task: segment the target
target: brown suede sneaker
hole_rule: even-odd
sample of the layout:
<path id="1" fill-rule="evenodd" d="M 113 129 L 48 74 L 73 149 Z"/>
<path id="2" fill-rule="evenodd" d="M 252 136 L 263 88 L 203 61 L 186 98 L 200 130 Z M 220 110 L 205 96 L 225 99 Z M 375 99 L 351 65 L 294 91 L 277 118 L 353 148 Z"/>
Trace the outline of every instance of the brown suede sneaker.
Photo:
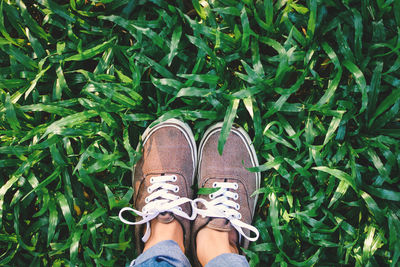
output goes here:
<path id="1" fill-rule="evenodd" d="M 196 144 L 191 130 L 188 125 L 179 120 L 174 119 L 170 119 L 151 128 L 147 128 L 142 137 L 142 157 L 137 163 L 134 169 L 133 181 L 134 193 L 134 205 L 137 210 L 127 207 L 120 210 L 120 219 L 125 223 L 133 225 L 137 225 L 135 233 L 136 245 L 139 254 L 143 250 L 144 244 L 150 236 L 150 221 L 155 218 L 163 223 L 169 223 L 176 219 L 182 226 L 184 233 L 184 244 L 187 249 L 190 243 L 190 220 L 194 220 L 196 213 L 192 199 L 193 193 L 191 188 L 195 175 L 197 161 Z M 136 222 L 131 222 L 126 220 L 122 217 L 122 213 L 128 210 L 142 217 L 137 217 Z"/>
<path id="2" fill-rule="evenodd" d="M 198 215 L 194 223 L 192 230 L 192 244 L 193 254 L 196 255 L 196 240 L 197 234 L 201 228 L 206 227 L 220 231 L 230 232 L 230 243 L 235 246 L 247 248 L 250 241 L 254 241 L 258 238 L 259 234 L 258 230 L 251 224 L 254 213 L 257 200 L 257 196 L 251 198 L 251 194 L 259 188 L 260 184 L 260 172 L 252 173 L 244 168 L 259 166 L 258 161 L 254 148 L 248 135 L 243 128 L 234 125 L 226 141 L 222 157 L 218 152 L 218 141 L 222 126 L 222 122 L 210 127 L 206 132 L 200 144 L 199 151 L 198 180 L 198 188 L 219 188 L 217 191 L 207 195 L 199 195 L 195 201 L 197 205 L 197 211 Z M 251 231 L 255 236 L 251 237 Z"/>

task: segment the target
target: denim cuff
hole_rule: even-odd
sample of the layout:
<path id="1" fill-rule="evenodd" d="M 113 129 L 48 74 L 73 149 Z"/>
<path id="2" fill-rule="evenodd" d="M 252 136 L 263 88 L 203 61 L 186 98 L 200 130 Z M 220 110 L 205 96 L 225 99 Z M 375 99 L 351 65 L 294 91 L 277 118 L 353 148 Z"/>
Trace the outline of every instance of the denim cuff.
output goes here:
<path id="1" fill-rule="evenodd" d="M 246 267 L 250 265 L 246 259 L 246 257 L 238 254 L 230 253 L 224 253 L 214 258 L 208 262 L 205 266 L 206 267 L 228 266 L 231 267 Z"/>
<path id="2" fill-rule="evenodd" d="M 130 266 L 139 266 L 149 260 L 154 259 L 158 261 L 163 261 L 168 263 L 174 266 L 181 267 L 187 267 L 191 266 L 189 261 L 176 242 L 172 240 L 166 240 L 158 243 L 151 247 L 144 252 L 136 259 L 132 262 Z"/>

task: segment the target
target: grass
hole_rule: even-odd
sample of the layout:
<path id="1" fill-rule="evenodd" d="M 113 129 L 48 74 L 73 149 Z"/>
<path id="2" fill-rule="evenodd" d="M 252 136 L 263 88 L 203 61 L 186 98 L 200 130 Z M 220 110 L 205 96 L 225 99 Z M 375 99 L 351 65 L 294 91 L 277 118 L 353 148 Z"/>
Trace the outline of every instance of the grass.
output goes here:
<path id="1" fill-rule="evenodd" d="M 201 1 L 57 0 L 1 0 L 0 12 L 0 265 L 61 266 L 109 266 L 124 265 L 134 258 L 133 227 L 122 224 L 117 217 L 120 208 L 130 205 L 133 192 L 131 185 L 131 169 L 140 156 L 134 150 L 144 129 L 153 122 L 179 116 L 190 124 L 198 142 L 207 126 L 222 119 L 227 132 L 233 122 L 242 125 L 251 135 L 261 163 L 262 187 L 254 223 L 260 232 L 260 238 L 245 251 L 252 266 L 398 266 L 400 254 L 400 155 L 399 151 L 400 125 L 399 121 L 400 89 L 400 2 L 395 0 L 332 1 L 328 0 Z M 226 135 L 222 134 L 218 147 L 222 150 Z"/>

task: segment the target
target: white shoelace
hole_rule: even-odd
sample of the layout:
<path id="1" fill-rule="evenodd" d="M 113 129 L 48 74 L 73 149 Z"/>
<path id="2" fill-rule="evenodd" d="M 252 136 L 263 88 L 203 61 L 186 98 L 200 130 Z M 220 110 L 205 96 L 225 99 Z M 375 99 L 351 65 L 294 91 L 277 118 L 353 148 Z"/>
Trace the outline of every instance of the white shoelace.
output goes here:
<path id="1" fill-rule="evenodd" d="M 251 241 L 256 241 L 259 236 L 259 231 L 255 227 L 245 223 L 241 221 L 242 216 L 239 211 L 240 205 L 233 200 L 238 200 L 238 194 L 228 190 L 238 190 L 238 183 L 220 182 L 213 182 L 213 188 L 220 188 L 219 190 L 213 193 L 209 194 L 210 201 L 203 199 L 197 198 L 199 199 L 194 200 L 195 203 L 200 202 L 205 205 L 205 209 L 201 209 L 197 208 L 197 213 L 205 217 L 213 217 L 224 218 L 230 221 L 231 225 L 238 231 L 239 235 L 239 243 L 242 236 Z M 254 237 L 247 236 L 243 231 L 243 229 L 247 229 L 256 234 L 256 236 Z"/>
<path id="2" fill-rule="evenodd" d="M 174 175 L 167 175 L 165 176 L 156 176 L 151 178 L 149 183 L 153 184 L 147 188 L 148 192 L 150 195 L 146 197 L 145 202 L 146 204 L 141 211 L 139 211 L 129 207 L 122 208 L 119 213 L 119 217 L 121 221 L 129 225 L 134 225 L 146 223 L 147 229 L 141 241 L 146 242 L 150 236 L 151 231 L 150 226 L 150 221 L 155 218 L 161 213 L 166 212 L 170 212 L 176 215 L 193 221 L 197 215 L 197 208 L 194 204 L 194 201 L 185 197 L 180 197 L 174 194 L 179 191 L 179 187 L 168 182 L 175 182 L 178 178 Z M 142 220 L 135 222 L 129 221 L 123 218 L 122 213 L 126 211 L 131 211 L 142 217 Z M 188 202 L 192 205 L 192 214 L 190 215 L 182 211 L 181 205 Z"/>

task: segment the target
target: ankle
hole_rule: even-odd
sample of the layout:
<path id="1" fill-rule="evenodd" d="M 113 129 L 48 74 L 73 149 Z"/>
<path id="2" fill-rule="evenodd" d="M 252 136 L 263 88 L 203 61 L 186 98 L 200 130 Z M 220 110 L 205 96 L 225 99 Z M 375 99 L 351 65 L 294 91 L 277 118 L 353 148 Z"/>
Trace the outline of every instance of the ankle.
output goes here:
<path id="1" fill-rule="evenodd" d="M 238 250 L 236 245 L 230 244 L 229 239 L 230 232 L 226 232 L 215 230 L 207 227 L 203 227 L 198 233 L 196 237 L 196 251 L 197 257 L 200 263 L 204 266 L 212 259 L 222 254 L 227 253 L 233 253 L 238 254 Z"/>
<path id="2" fill-rule="evenodd" d="M 182 227 L 178 221 L 174 220 L 169 223 L 164 223 L 160 222 L 156 219 L 154 219 L 150 222 L 151 226 L 151 232 L 150 236 L 148 240 L 145 244 L 143 252 L 156 244 L 160 242 L 168 240 L 172 240 L 176 242 L 185 254 L 185 250 L 183 240 L 183 231 Z"/>

